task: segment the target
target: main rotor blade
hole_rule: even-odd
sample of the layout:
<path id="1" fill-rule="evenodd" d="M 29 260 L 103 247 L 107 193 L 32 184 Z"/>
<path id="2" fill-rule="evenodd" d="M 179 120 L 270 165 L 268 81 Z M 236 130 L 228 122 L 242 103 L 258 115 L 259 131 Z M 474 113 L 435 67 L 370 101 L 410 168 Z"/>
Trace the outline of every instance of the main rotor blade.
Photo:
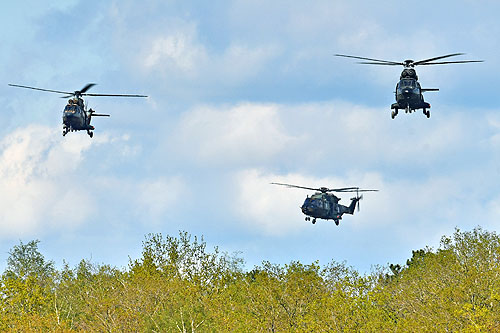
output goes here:
<path id="1" fill-rule="evenodd" d="M 420 65 L 431 65 L 448 64 L 466 63 L 474 63 L 485 62 L 482 60 L 466 60 L 462 61 L 453 61 L 437 62 L 433 62 L 417 64 Z"/>
<path id="2" fill-rule="evenodd" d="M 338 191 L 335 192 L 373 192 L 378 191 L 380 190 L 372 189 L 360 189 L 355 188 L 351 189 Z"/>
<path id="3" fill-rule="evenodd" d="M 79 91 L 82 95 L 84 93 L 92 87 L 96 85 L 95 83 L 90 83 L 88 84 Z"/>
<path id="4" fill-rule="evenodd" d="M 143 98 L 149 97 L 145 95 L 129 94 L 89 94 L 83 93 L 80 95 L 87 96 L 99 96 L 116 97 L 145 97 Z"/>
<path id="5" fill-rule="evenodd" d="M 360 188 L 356 187 L 347 187 L 345 188 L 329 189 L 327 189 L 327 192 L 350 192 L 355 191 Z"/>
<path id="6" fill-rule="evenodd" d="M 383 63 L 394 65 L 404 65 L 403 63 L 399 62 L 383 60 L 376 59 L 370 58 L 362 57 L 347 55 L 339 54 L 335 54 L 335 56 L 350 58 L 373 61 Z"/>
<path id="7" fill-rule="evenodd" d="M 62 94 L 66 94 L 73 95 L 73 92 L 60 91 L 47 89 L 33 87 L 20 85 L 14 84 L 8 84 L 9 86 L 16 87 L 24 88 L 29 89 L 42 91 L 49 92 L 57 93 Z"/>
<path id="8" fill-rule="evenodd" d="M 379 65 L 387 65 L 392 66 L 401 65 L 405 65 L 402 63 L 385 63 L 369 62 L 358 62 L 358 64 L 362 64 Z"/>
<path id="9" fill-rule="evenodd" d="M 306 187 L 295 185 L 280 183 L 275 183 L 273 182 L 269 184 L 271 184 L 285 186 L 291 188 L 297 188 L 311 190 L 316 191 L 320 191 L 320 189 L 318 188 L 314 188 Z"/>
<path id="10" fill-rule="evenodd" d="M 450 54 L 427 59 L 416 61 L 412 64 L 416 65 L 420 65 L 424 63 L 432 61 L 446 58 L 460 55 L 464 55 L 464 53 L 453 53 L 455 54 Z"/>
<path id="11" fill-rule="evenodd" d="M 314 188 L 295 185 L 282 183 L 277 183 L 273 182 L 269 184 L 272 184 L 284 186 L 291 188 L 297 188 L 311 190 L 323 192 L 366 192 L 377 191 L 379 190 L 369 189 L 359 189 L 359 187 L 349 187 L 333 189 L 323 188 L 325 187 L 319 188 Z"/>

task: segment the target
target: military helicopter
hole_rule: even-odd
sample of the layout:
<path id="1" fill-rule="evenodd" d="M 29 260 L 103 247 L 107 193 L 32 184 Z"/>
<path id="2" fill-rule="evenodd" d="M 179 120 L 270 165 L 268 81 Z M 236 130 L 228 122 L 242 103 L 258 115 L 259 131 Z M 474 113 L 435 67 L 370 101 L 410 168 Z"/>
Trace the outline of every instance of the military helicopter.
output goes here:
<path id="1" fill-rule="evenodd" d="M 285 186 L 291 188 L 297 188 L 318 191 L 310 197 L 308 195 L 301 207 L 302 212 L 306 215 L 305 220 L 310 222 L 312 216 L 312 224 L 315 224 L 317 218 L 326 220 L 333 219 L 336 225 L 338 226 L 343 214 L 353 214 L 357 205 L 359 211 L 359 202 L 364 196 L 359 196 L 359 192 L 374 192 L 379 190 L 371 189 L 359 189 L 359 187 L 350 187 L 331 189 L 325 187 L 315 188 L 306 187 L 295 185 L 274 182 L 270 184 Z M 330 192 L 344 193 L 351 192 L 356 192 L 356 197 L 350 199 L 351 201 L 350 206 L 345 206 L 338 203 L 341 199 Z"/>
<path id="2" fill-rule="evenodd" d="M 90 124 L 92 117 L 100 116 L 101 117 L 109 117 L 109 114 L 101 114 L 95 113 L 96 111 L 92 109 L 87 109 L 87 106 L 81 96 L 97 96 L 120 97 L 148 97 L 144 95 L 114 94 L 93 94 L 85 93 L 91 88 L 97 84 L 89 83 L 80 90 L 72 92 L 53 90 L 13 84 L 9 84 L 9 86 L 30 89 L 61 94 L 65 94 L 62 98 L 69 98 L 68 102 L 63 111 L 63 130 L 62 135 L 64 136 L 69 132 L 84 130 L 86 130 L 88 134 L 92 139 L 94 127 Z"/>
<path id="3" fill-rule="evenodd" d="M 366 60 L 369 62 L 357 62 L 360 64 L 380 65 L 393 66 L 402 65 L 404 68 L 400 76 L 400 80 L 397 84 L 395 94 L 396 102 L 391 105 L 392 112 L 391 116 L 393 120 L 400 109 L 404 109 L 406 113 L 411 113 L 418 109 L 423 109 L 423 114 L 430 118 L 430 110 L 428 110 L 431 106 L 429 103 L 425 102 L 422 93 L 428 91 L 440 91 L 436 88 L 421 88 L 414 67 L 420 65 L 434 65 L 449 64 L 466 63 L 483 62 L 483 60 L 442 61 L 437 63 L 436 60 L 452 57 L 465 54 L 463 53 L 455 53 L 417 61 L 411 60 L 406 60 L 402 62 L 391 61 L 339 54 L 335 54 L 335 56 Z"/>

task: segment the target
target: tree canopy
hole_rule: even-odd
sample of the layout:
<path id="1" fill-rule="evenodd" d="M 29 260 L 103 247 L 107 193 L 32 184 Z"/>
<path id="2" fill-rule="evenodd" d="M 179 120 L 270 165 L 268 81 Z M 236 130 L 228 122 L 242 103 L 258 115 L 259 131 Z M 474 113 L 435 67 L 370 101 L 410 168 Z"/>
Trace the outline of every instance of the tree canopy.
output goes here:
<path id="1" fill-rule="evenodd" d="M 496 233 L 477 228 L 471 231 L 455 230 L 453 235 L 443 237 L 437 250 L 427 248 L 413 251 L 406 263 L 389 264 L 368 274 L 361 274 L 345 263 L 331 262 L 323 267 L 317 262 L 306 264 L 296 261 L 281 265 L 265 262 L 246 272 L 241 257 L 220 252 L 217 248 L 209 251 L 204 240 L 181 231 L 178 236 L 151 234 L 145 236 L 141 257 L 130 261 L 127 267 L 121 269 L 84 260 L 74 267 L 64 266 L 58 269 L 39 252 L 37 240 L 17 245 L 10 251 L 7 266 L 0 279 L 0 331 L 177 331 L 181 332 L 266 331 L 407 331 L 500 331 L 500 238 Z"/>

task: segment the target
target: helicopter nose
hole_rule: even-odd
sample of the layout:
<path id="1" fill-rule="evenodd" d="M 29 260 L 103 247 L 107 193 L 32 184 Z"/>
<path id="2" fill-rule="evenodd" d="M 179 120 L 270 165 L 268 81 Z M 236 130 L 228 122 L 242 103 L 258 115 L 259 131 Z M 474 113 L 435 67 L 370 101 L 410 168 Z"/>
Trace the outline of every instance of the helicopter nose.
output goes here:
<path id="1" fill-rule="evenodd" d="M 405 89 L 401 92 L 403 93 L 403 97 L 406 99 L 412 98 L 411 97 L 412 93 L 410 89 Z"/>

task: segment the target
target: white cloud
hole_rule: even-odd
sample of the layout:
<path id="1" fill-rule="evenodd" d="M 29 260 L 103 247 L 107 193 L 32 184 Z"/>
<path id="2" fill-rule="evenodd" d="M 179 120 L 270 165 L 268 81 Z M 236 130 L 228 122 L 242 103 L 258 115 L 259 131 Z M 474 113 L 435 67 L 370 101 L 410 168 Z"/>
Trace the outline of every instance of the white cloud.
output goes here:
<path id="1" fill-rule="evenodd" d="M 171 90 L 192 87 L 201 87 L 205 90 L 213 90 L 217 87 L 222 88 L 244 82 L 259 75 L 270 62 L 283 53 L 279 43 L 269 42 L 249 42 L 239 39 L 231 39 L 220 44 L 215 47 L 207 42 L 213 37 L 202 30 L 203 20 L 194 20 L 190 17 L 184 18 L 180 15 L 165 15 L 165 12 L 171 12 L 168 5 L 149 4 L 152 8 L 156 7 L 161 14 L 145 22 L 141 21 L 131 25 L 127 18 L 134 12 L 133 17 L 144 11 L 148 12 L 148 5 L 142 4 L 137 8 L 135 4 L 122 5 L 115 4 L 111 5 L 110 18 L 116 24 L 114 44 L 121 56 L 135 67 L 142 69 L 143 74 L 161 81 L 157 85 Z M 131 40 L 134 40 L 134 47 L 131 46 Z M 220 24 L 225 25 L 222 20 Z"/>
<path id="2" fill-rule="evenodd" d="M 259 75 L 268 63 L 279 55 L 280 49 L 272 45 L 258 45 L 253 47 L 239 43 L 233 43 L 218 52 L 208 52 L 206 47 L 198 40 L 195 25 L 190 25 L 183 30 L 177 28 L 173 31 L 168 31 L 163 34 L 153 38 L 145 48 L 140 57 L 143 66 L 147 72 L 159 72 L 162 76 L 175 75 L 177 81 L 186 81 L 186 76 L 191 80 L 196 79 L 198 84 L 211 84 L 215 82 L 220 86 L 238 84 Z"/>
<path id="3" fill-rule="evenodd" d="M 189 188 L 181 175 L 168 176 L 161 174 L 154 178 L 149 174 L 134 172 L 132 177 L 126 174 L 118 176 L 123 170 L 113 164 L 111 173 L 106 172 L 97 174 L 91 179 L 89 186 L 96 190 L 92 194 L 96 199 L 97 203 L 96 208 L 99 214 L 99 219 L 104 222 L 129 227 L 142 225 L 148 227 L 157 226 L 170 220 L 172 216 L 184 211 L 192 201 L 189 195 Z"/>
<path id="4" fill-rule="evenodd" d="M 477 151 L 475 143 L 485 139 L 480 137 L 487 125 L 482 120 L 457 110 L 452 114 L 444 112 L 446 117 L 439 113 L 429 120 L 422 114 L 400 114 L 396 120 L 390 119 L 390 110 L 361 106 L 341 101 L 323 103 L 291 104 L 270 104 L 248 103 L 232 105 L 213 105 L 196 107 L 182 116 L 175 130 L 164 138 L 169 152 L 185 160 L 211 165 L 223 165 L 227 166 L 242 165 L 253 167 L 257 165 L 295 167 L 295 165 L 316 169 L 320 166 L 333 165 L 337 171 L 385 165 L 398 169 L 409 164 L 413 168 L 420 168 L 458 158 L 457 153 L 466 150 Z"/>
<path id="5" fill-rule="evenodd" d="M 191 73 L 195 74 L 201 64 L 205 63 L 206 53 L 205 48 L 197 41 L 196 34 L 196 27 L 193 25 L 188 25 L 183 29 L 179 28 L 162 35 L 152 38 L 145 54 L 140 56 L 144 58 L 144 66 L 149 71 L 158 70 L 165 72 L 171 69 L 180 71 L 186 73 Z"/>
<path id="6" fill-rule="evenodd" d="M 387 163 L 421 165 L 453 154 L 454 150 L 460 150 L 467 146 L 470 140 L 475 139 L 478 133 L 477 129 L 483 126 L 481 122 L 459 112 L 445 117 L 438 114 L 430 120 L 424 117 L 422 113 L 410 114 L 401 113 L 395 120 L 390 120 L 390 109 L 372 108 L 339 101 L 334 101 L 327 103 L 315 103 L 292 106 L 281 106 L 279 114 L 288 131 L 299 132 L 300 128 L 307 127 L 307 136 L 301 137 L 300 146 L 294 148 L 301 151 L 305 149 L 309 156 L 315 156 L 326 159 L 328 155 L 336 155 L 339 162 L 348 161 L 355 164 L 366 163 L 374 165 L 380 162 Z M 321 135 L 322 144 L 318 144 L 318 135 Z"/>
<path id="7" fill-rule="evenodd" d="M 93 139 L 82 133 L 74 133 L 63 138 L 57 128 L 35 125 L 31 125 L 7 134 L 0 142 L 0 186 L 3 190 L 0 194 L 0 237 L 24 236 L 56 229 L 73 229 L 92 219 L 97 212 L 103 216 L 115 216 L 118 210 L 125 209 L 142 220 L 156 223 L 164 218 L 176 204 L 180 204 L 182 195 L 186 193 L 184 182 L 180 176 L 169 177 L 161 176 L 155 179 L 130 178 L 126 177 L 116 178 L 115 172 L 122 159 L 134 159 L 138 148 L 129 143 L 129 135 L 123 134 L 115 136 L 108 133 L 102 133 Z M 101 155 L 99 165 L 88 165 L 85 155 L 90 148 L 97 149 L 101 145 L 106 145 L 106 149 L 114 152 L 107 158 Z M 114 203 L 110 211 L 108 206 L 110 202 Z"/>
<path id="8" fill-rule="evenodd" d="M 118 136 L 102 133 L 93 139 L 82 133 L 75 133 L 62 137 L 58 128 L 35 125 L 30 125 L 7 134 L 0 142 L 0 186 L 3 190 L 0 194 L 0 237 L 23 236 L 56 229 L 73 229 L 90 220 L 102 207 L 95 199 L 103 189 L 116 198 L 123 194 L 119 192 L 125 188 L 124 204 L 138 209 L 142 213 L 156 216 L 162 213 L 178 192 L 179 182 L 175 179 L 168 181 L 164 179 L 150 181 L 121 179 L 122 186 L 106 188 L 106 182 L 102 182 L 103 175 L 95 173 L 97 169 L 107 175 L 107 168 L 115 169 L 120 160 L 106 160 L 103 156 L 99 165 L 89 165 L 85 158 L 86 152 L 92 148 L 97 150 L 99 145 L 104 145 L 115 153 L 114 157 L 132 158 L 136 155 L 127 143 L 130 137 L 124 133 Z M 148 193 L 152 193 L 152 198 L 147 200 Z"/>
<path id="9" fill-rule="evenodd" d="M 230 107 L 199 107 L 185 114 L 182 118 L 176 132 L 172 135 L 171 144 L 179 153 L 189 157 L 193 157 L 199 161 L 213 163 L 232 163 L 244 161 L 263 161 L 280 152 L 293 142 L 293 138 L 286 134 L 279 118 L 277 106 L 270 104 L 250 104 L 246 103 Z"/>
<path id="10" fill-rule="evenodd" d="M 185 196 L 187 187 L 182 179 L 179 177 L 165 178 L 163 177 L 155 180 L 147 180 L 139 182 L 136 187 L 136 191 L 132 191 L 135 198 L 136 207 L 135 210 L 142 220 L 153 221 L 154 224 L 165 219 L 165 216 L 173 207 L 178 206 L 182 203 L 183 199 L 190 196 Z"/>
<path id="11" fill-rule="evenodd" d="M 87 136 L 69 136 L 63 142 L 55 129 L 42 126 L 32 125 L 25 128 L 21 128 L 5 136 L 0 143 L 0 186 L 2 190 L 0 197 L 0 236 L 30 234 L 45 227 L 72 226 L 79 224 L 92 212 L 92 205 L 91 200 L 85 190 L 85 184 L 78 185 L 82 179 L 73 171 L 81 164 L 82 154 L 91 146 Z"/>
<path id="12" fill-rule="evenodd" d="M 219 77 L 222 82 L 234 84 L 242 82 L 250 78 L 258 76 L 272 60 L 278 57 L 283 52 L 278 46 L 272 45 L 265 45 L 252 47 L 242 44 L 233 43 L 226 48 L 222 55 L 212 55 L 212 60 L 213 68 L 207 72 L 212 77 Z"/>
<path id="13" fill-rule="evenodd" d="M 490 144 L 494 147 L 496 148 L 500 147 L 500 118 L 497 114 L 499 113 L 495 112 L 492 112 L 486 116 L 486 119 L 489 126 L 489 128 L 492 132 L 491 136 L 489 139 Z"/>
<path id="14" fill-rule="evenodd" d="M 271 182 L 279 182 L 297 184 L 306 184 L 310 183 L 306 177 L 296 174 L 292 174 L 285 176 L 280 176 L 271 174 L 267 174 L 255 169 L 249 169 L 237 173 L 234 177 L 236 192 L 234 199 L 235 214 L 245 223 L 247 228 L 258 233 L 261 233 L 280 236 L 299 232 L 304 229 L 307 224 L 303 219 L 300 207 L 307 193 L 300 190 L 290 190 L 274 185 L 270 185 Z"/>

